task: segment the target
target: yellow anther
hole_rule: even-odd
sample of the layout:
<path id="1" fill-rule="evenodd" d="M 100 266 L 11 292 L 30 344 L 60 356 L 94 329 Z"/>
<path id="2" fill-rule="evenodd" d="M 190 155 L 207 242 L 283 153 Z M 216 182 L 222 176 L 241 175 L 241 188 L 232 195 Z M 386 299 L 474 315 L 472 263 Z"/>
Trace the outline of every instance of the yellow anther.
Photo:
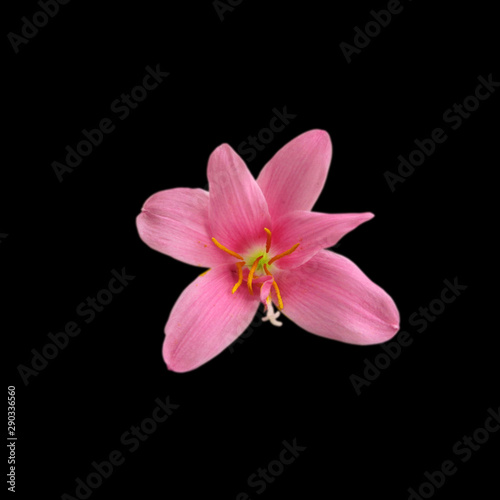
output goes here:
<path id="1" fill-rule="evenodd" d="M 263 255 L 261 255 L 255 260 L 251 268 L 247 278 L 247 283 L 250 294 L 254 295 L 253 294 L 253 290 L 252 286 L 253 276 L 255 272 L 259 262 Z"/>
<path id="2" fill-rule="evenodd" d="M 268 228 L 264 228 L 264 230 L 267 234 L 266 251 L 266 253 L 268 253 L 270 249 L 271 244 L 271 240 L 272 236 L 271 232 Z"/>
<path id="3" fill-rule="evenodd" d="M 236 265 L 238 273 L 238 280 L 236 284 L 234 286 L 232 290 L 233 295 L 234 294 L 241 284 L 243 280 L 243 276 L 242 267 L 246 264 L 243 262 L 237 262 Z"/>
<path id="4" fill-rule="evenodd" d="M 278 301 L 278 307 L 281 311 L 283 308 L 283 303 L 280 292 L 279 288 L 275 280 L 273 278 L 273 283 L 272 283 L 276 293 Z"/>
<path id="5" fill-rule="evenodd" d="M 212 236 L 212 240 L 215 245 L 220 249 L 237 258 L 243 261 L 244 261 L 244 258 L 242 256 L 235 252 L 229 249 L 222 245 L 213 237 Z"/>
<path id="6" fill-rule="evenodd" d="M 284 252 L 275 256 L 269 260 L 268 265 L 270 265 L 276 261 L 277 260 L 294 252 L 300 244 L 301 243 L 294 244 L 291 248 Z"/>
<path id="7" fill-rule="evenodd" d="M 278 307 L 280 310 L 283 309 L 283 303 L 279 289 L 279 288 L 276 282 L 273 277 L 273 282 L 272 284 L 275 290 L 277 296 L 278 302 Z M 264 264 L 264 270 L 266 274 L 267 275 L 271 275 L 271 274 L 268 269 L 266 264 Z"/>

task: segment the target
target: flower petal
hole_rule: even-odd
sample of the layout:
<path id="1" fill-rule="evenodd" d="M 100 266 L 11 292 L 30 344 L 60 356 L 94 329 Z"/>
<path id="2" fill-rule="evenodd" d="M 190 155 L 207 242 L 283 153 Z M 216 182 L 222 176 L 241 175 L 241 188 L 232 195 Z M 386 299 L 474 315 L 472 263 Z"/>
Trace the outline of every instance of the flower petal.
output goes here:
<path id="1" fill-rule="evenodd" d="M 204 267 L 212 267 L 227 261 L 228 256 L 215 247 L 209 235 L 208 209 L 209 199 L 209 193 L 201 189 L 177 188 L 159 192 L 151 196 L 144 204 L 141 214 L 137 217 L 136 222 L 140 237 L 147 245 L 156 250 L 188 264 Z"/>
<path id="2" fill-rule="evenodd" d="M 314 334 L 352 344 L 374 344 L 388 341 L 399 329 L 399 313 L 393 300 L 387 293 L 374 283 L 350 260 L 330 251 L 322 250 L 302 266 L 291 271 L 281 271 L 276 277 L 281 293 L 284 305 L 283 313 L 302 328 Z"/>
<path id="3" fill-rule="evenodd" d="M 330 214 L 306 211 L 294 211 L 282 216 L 273 225 L 273 243 L 271 247 L 271 255 L 277 255 L 289 249 L 296 243 L 301 243 L 294 252 L 276 261 L 276 267 L 288 269 L 296 267 L 305 263 L 319 251 L 334 245 L 346 234 L 375 216 L 371 213 Z"/>
<path id="4" fill-rule="evenodd" d="M 322 130 L 311 130 L 295 138 L 278 151 L 264 167 L 257 180 L 265 196 L 273 219 L 289 211 L 296 210 L 311 210 L 322 191 L 327 176 L 332 155 L 332 146 L 330 138 L 327 132 Z"/>
<path id="5" fill-rule="evenodd" d="M 273 282 L 273 277 L 271 276 L 264 276 L 261 281 L 262 285 L 260 289 L 260 299 L 261 303 L 265 306 L 267 305 L 267 299 L 270 293 Z"/>
<path id="6" fill-rule="evenodd" d="M 231 290 L 237 278 L 235 273 L 226 264 L 210 270 L 205 274 L 195 279 L 182 293 L 173 307 L 165 328 L 166 337 L 163 348 L 163 356 L 168 368 L 176 372 L 184 372 L 193 370 L 216 356 L 240 336 L 252 320 L 259 306 L 258 295 L 251 296 L 246 290 L 239 290 L 232 294 Z"/>
<path id="7" fill-rule="evenodd" d="M 209 214 L 212 235 L 224 246 L 237 253 L 246 252 L 249 248 L 257 243 L 264 243 L 267 237 L 263 227 L 270 227 L 270 217 L 265 197 L 244 162 L 229 145 L 223 144 L 216 149 L 210 157 L 207 172 L 210 193 Z"/>

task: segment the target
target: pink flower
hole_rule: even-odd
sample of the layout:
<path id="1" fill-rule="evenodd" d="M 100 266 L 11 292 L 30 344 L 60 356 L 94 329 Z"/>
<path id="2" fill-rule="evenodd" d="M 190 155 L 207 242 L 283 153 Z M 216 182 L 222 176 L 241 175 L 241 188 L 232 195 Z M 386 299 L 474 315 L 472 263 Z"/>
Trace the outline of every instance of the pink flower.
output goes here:
<path id="1" fill-rule="evenodd" d="M 324 249 L 333 246 L 347 233 L 373 217 L 372 213 L 330 214 L 310 212 L 324 186 L 332 155 L 332 146 L 328 133 L 320 130 L 312 130 L 299 136 L 283 147 L 267 164 L 256 181 L 238 154 L 227 144 L 220 145 L 209 158 L 207 173 L 210 192 L 201 189 L 177 188 L 158 192 L 147 200 L 136 222 L 141 239 L 152 248 L 185 263 L 210 269 L 199 276 L 183 291 L 174 306 L 166 325 L 163 355 L 168 368 L 176 372 L 190 371 L 212 359 L 239 337 L 252 321 L 261 301 L 267 310 L 266 320 L 278 327 L 280 311 L 302 328 L 317 335 L 353 344 L 375 344 L 389 340 L 399 330 L 399 313 L 391 297 L 373 282 L 353 263 L 345 257 Z"/>

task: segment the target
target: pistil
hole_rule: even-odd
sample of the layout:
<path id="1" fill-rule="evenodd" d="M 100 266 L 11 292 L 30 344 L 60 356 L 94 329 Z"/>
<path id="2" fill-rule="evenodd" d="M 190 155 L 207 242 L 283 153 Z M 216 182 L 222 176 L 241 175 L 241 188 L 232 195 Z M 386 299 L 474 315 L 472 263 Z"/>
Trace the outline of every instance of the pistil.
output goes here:
<path id="1" fill-rule="evenodd" d="M 278 307 L 280 310 L 283 309 L 283 303 L 280 292 L 279 288 L 276 282 L 273 277 L 273 281 L 272 284 L 275 290 L 278 301 Z M 264 269 L 266 274 L 272 276 L 272 275 L 269 271 L 266 264 L 264 264 Z"/>
<path id="2" fill-rule="evenodd" d="M 272 301 L 269 296 L 267 300 L 267 305 L 266 316 L 262 318 L 262 322 L 269 321 L 274 326 L 280 327 L 283 323 L 282 322 L 277 320 L 281 313 L 278 311 L 275 312 L 273 306 Z"/>
<path id="3" fill-rule="evenodd" d="M 272 277 L 272 285 L 275 291 L 278 304 L 278 309 L 282 310 L 284 306 L 279 287 L 268 267 L 278 260 L 294 252 L 301 243 L 295 244 L 289 249 L 275 256 L 270 259 L 268 254 L 270 250 L 272 239 L 272 232 L 267 228 L 263 228 L 267 235 L 266 248 L 265 253 L 261 250 L 254 253 L 248 258 L 248 262 L 239 254 L 229 249 L 220 243 L 212 236 L 213 243 L 220 249 L 239 260 L 236 265 L 238 276 L 238 280 L 232 288 L 232 294 L 236 292 L 243 282 L 243 267 L 253 261 L 246 279 L 249 292 L 253 296 L 253 280 L 256 272 L 259 277 L 263 267 L 265 274 Z M 267 315 L 264 321 L 269 320 L 274 326 L 281 326 L 282 323 L 276 320 L 280 313 L 278 310 L 275 314 L 272 304 L 271 295 L 269 292 L 266 302 L 268 306 L 267 311 Z M 255 257 L 256 253 L 262 251 L 262 254 Z"/>

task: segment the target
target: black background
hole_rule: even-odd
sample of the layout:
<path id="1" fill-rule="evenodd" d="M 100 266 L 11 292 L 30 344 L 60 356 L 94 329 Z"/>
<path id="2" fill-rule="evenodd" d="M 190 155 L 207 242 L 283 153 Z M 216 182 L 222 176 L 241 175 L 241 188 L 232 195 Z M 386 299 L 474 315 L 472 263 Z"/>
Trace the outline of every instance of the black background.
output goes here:
<path id="1" fill-rule="evenodd" d="M 244 490 L 253 498 L 404 498 L 446 459 L 454 459 L 459 469 L 434 496 L 444 498 L 492 498 L 498 464 L 498 436 L 494 436 L 464 464 L 451 451 L 456 442 L 483 425 L 489 408 L 498 409 L 498 365 L 494 250 L 489 187 L 495 187 L 497 91 L 454 132 L 443 121 L 443 112 L 475 92 L 478 75 L 500 77 L 493 64 L 494 18 L 488 3 L 403 2 L 404 10 L 348 64 L 338 45 L 352 42 L 356 25 L 362 28 L 386 2 L 308 3 L 244 1 L 220 20 L 211 2 L 72 2 L 60 7 L 59 13 L 15 54 L 5 36 L 7 90 L 3 97 L 7 111 L 1 189 L 1 242 L 4 336 L 8 343 L 8 384 L 17 387 L 17 495 L 21 498 L 60 498 L 65 493 L 75 496 L 76 478 L 86 479 L 93 461 L 105 461 L 113 450 L 121 450 L 126 459 L 90 498 L 203 498 L 234 499 Z M 326 212 L 375 212 L 376 218 L 343 239 L 336 250 L 354 261 L 395 299 L 401 314 L 401 326 L 415 341 L 358 397 L 348 377 L 363 374 L 364 359 L 373 360 L 382 348 L 350 346 L 308 334 L 287 320 L 280 330 L 265 324 L 203 367 L 184 375 L 168 372 L 161 356 L 164 324 L 178 295 L 201 271 L 149 249 L 138 237 L 134 220 L 147 196 L 176 186 L 206 187 L 206 159 L 224 141 L 235 147 L 268 125 L 275 107 L 297 115 L 248 165 L 254 175 L 288 141 L 313 127 L 329 131 L 335 149 L 326 188 L 314 209 Z M 396 172 L 398 154 L 407 155 L 437 127 L 446 128 L 449 139 L 392 193 L 383 172 Z M 51 163 L 64 161 L 66 145 L 75 146 L 82 139 L 81 130 L 93 128 L 104 118 L 112 118 L 117 128 L 59 183 Z M 31 365 L 32 349 L 42 350 L 49 332 L 60 332 L 68 321 L 78 321 L 83 331 L 25 386 L 17 368 Z M 76 313 L 77 305 L 107 286 L 112 270 L 124 268 L 136 278 L 88 326 Z M 119 441 L 122 434 L 151 415 L 157 398 L 167 398 L 180 407 L 133 454 Z M 123 122 L 109 109 L 112 102 L 142 82 L 146 65 L 171 73 Z M 420 334 L 408 321 L 411 314 L 440 296 L 444 280 L 457 278 L 468 289 Z M 308 448 L 260 495 L 246 483 L 249 476 L 279 457 L 283 440 Z M 4 32 L 21 33 L 22 19 L 41 9 L 32 1 L 14 3 Z"/>

